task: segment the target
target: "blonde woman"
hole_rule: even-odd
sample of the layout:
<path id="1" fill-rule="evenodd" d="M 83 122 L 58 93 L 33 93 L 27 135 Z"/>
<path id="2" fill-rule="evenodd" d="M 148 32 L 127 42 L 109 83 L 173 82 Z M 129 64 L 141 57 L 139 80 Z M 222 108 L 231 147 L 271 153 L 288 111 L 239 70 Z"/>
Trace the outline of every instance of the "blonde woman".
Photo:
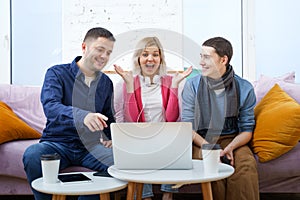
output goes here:
<path id="1" fill-rule="evenodd" d="M 156 37 L 146 37 L 138 42 L 133 57 L 133 71 L 124 71 L 119 65 L 114 65 L 116 72 L 121 76 L 124 81 L 123 93 L 124 103 L 120 102 L 115 108 L 117 113 L 123 113 L 123 119 L 117 118 L 117 122 L 123 121 L 128 122 L 174 122 L 179 120 L 179 116 L 178 87 L 181 81 L 189 75 L 192 71 L 192 66 L 182 73 L 177 73 L 173 76 L 167 75 L 165 57 L 163 48 L 158 38 Z M 163 192 L 163 200 L 172 199 L 172 192 L 176 192 L 176 190 L 172 189 L 170 185 L 162 185 L 161 189 Z M 152 186 L 145 183 L 143 191 L 143 199 L 150 199 L 153 195 Z"/>

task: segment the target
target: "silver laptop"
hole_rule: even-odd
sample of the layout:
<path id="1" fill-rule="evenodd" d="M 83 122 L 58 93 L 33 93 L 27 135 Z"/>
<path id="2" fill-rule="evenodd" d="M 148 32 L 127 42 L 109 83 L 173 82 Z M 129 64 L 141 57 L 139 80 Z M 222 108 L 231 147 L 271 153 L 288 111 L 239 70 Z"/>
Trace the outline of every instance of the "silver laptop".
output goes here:
<path id="1" fill-rule="evenodd" d="M 111 131 L 113 148 L 114 162 L 116 168 L 121 169 L 190 169 L 193 167 L 192 160 L 192 124 L 188 122 L 163 122 L 161 123 L 115 123 L 111 124 Z"/>

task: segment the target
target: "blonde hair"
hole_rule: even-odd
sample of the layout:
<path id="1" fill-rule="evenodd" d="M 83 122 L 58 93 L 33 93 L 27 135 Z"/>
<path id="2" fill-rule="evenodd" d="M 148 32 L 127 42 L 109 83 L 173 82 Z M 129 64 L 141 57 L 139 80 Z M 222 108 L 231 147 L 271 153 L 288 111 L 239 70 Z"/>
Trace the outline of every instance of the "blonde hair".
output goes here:
<path id="1" fill-rule="evenodd" d="M 146 37 L 142 39 L 137 43 L 133 56 L 133 73 L 136 74 L 141 74 L 141 70 L 140 66 L 139 59 L 143 51 L 148 47 L 155 46 L 159 49 L 160 59 L 161 60 L 159 68 L 159 75 L 161 76 L 166 75 L 166 65 L 164 51 L 162 46 L 158 38 L 156 37 Z"/>

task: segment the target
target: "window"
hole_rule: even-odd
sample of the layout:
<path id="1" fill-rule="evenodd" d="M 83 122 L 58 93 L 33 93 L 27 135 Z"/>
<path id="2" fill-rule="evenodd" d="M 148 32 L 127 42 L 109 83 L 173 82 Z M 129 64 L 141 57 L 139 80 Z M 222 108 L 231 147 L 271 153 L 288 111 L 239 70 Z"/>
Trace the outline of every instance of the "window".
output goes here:
<path id="1" fill-rule="evenodd" d="M 63 52 L 67 50 L 75 58 L 77 50 L 73 50 L 74 45 L 63 39 L 69 36 L 74 37 L 80 42 L 82 38 L 81 32 L 95 25 L 99 25 L 99 21 L 115 33 L 140 28 L 162 26 L 168 29 L 172 26 L 195 44 L 192 48 L 188 46 L 183 46 L 183 57 L 189 57 L 188 63 L 184 63 L 185 68 L 191 64 L 195 67 L 199 67 L 199 56 L 201 44 L 207 39 L 214 36 L 222 36 L 230 40 L 233 46 L 234 52 L 231 64 L 237 74 L 251 80 L 257 79 L 261 73 L 271 76 L 278 76 L 288 71 L 296 71 L 296 82 L 300 82 L 297 76 L 300 72 L 300 62 L 297 58 L 297 50 L 300 43 L 299 12 L 300 2 L 292 0 L 288 4 L 283 0 L 274 1 L 270 0 L 259 1 L 247 0 L 228 0 L 224 1 L 216 0 L 181 0 L 160 2 L 160 0 L 146 1 L 143 4 L 158 6 L 155 12 L 156 19 L 150 18 L 144 24 L 139 21 L 144 12 L 140 10 L 142 4 L 135 4 L 130 1 L 95 1 L 66 0 L 62 2 L 58 0 L 28 0 L 24 1 L 10 0 L 3 0 L 0 4 L 0 22 L 1 26 L 0 33 L 0 53 L 3 64 L 0 68 L 0 83 L 41 85 L 43 80 L 46 69 L 55 64 L 65 62 Z M 75 30 L 63 29 L 66 15 L 76 19 L 71 22 L 76 28 Z M 126 10 L 122 13 L 132 13 L 125 20 L 121 22 L 122 26 L 116 26 L 116 21 L 125 17 L 116 12 L 121 8 Z M 171 22 L 166 20 L 172 18 Z M 102 16 L 99 18 L 95 15 Z"/>

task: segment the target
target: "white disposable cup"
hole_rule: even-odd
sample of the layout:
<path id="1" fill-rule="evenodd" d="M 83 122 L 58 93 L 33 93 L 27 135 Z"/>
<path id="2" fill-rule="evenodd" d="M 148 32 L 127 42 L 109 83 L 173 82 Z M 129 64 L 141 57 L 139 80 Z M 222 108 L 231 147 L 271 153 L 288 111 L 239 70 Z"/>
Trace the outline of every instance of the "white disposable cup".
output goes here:
<path id="1" fill-rule="evenodd" d="M 202 156 L 204 167 L 204 172 L 208 174 L 214 174 L 218 173 L 220 160 L 220 156 L 221 148 L 219 144 L 203 144 L 202 147 Z"/>
<path id="2" fill-rule="evenodd" d="M 42 168 L 43 182 L 49 184 L 53 184 L 58 182 L 58 176 L 60 161 L 60 156 L 57 154 L 46 154 L 41 156 L 41 164 Z"/>

